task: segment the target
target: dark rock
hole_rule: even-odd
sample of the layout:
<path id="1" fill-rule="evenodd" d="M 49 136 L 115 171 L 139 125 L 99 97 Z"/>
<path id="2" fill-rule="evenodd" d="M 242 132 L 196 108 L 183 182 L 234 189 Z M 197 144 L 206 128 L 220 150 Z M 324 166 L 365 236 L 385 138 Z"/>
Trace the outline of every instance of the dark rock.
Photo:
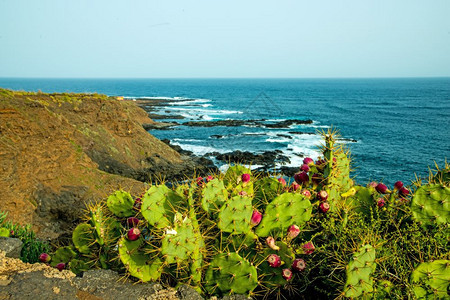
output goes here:
<path id="1" fill-rule="evenodd" d="M 178 295 L 179 299 L 188 300 L 200 300 L 205 299 L 199 295 L 194 289 L 186 285 L 181 285 L 177 290 L 177 297 Z"/>
<path id="2" fill-rule="evenodd" d="M 315 135 L 315 133 L 306 132 L 298 131 L 289 131 L 290 134 L 303 135 Z"/>
<path id="3" fill-rule="evenodd" d="M 250 126 L 272 128 L 289 128 L 289 126 L 294 125 L 307 124 L 311 124 L 314 122 L 311 120 L 287 120 L 276 122 L 268 122 L 263 119 L 261 120 L 229 120 L 207 121 L 191 121 L 180 124 L 185 126 L 204 127 L 226 126 L 227 127 Z"/>
<path id="4" fill-rule="evenodd" d="M 156 123 L 147 124 L 149 123 L 142 124 L 145 130 L 165 130 L 172 129 L 171 127 L 179 125 L 177 124 L 179 123 L 169 122 L 154 122 Z"/>
<path id="5" fill-rule="evenodd" d="M 232 152 L 217 155 L 216 158 L 221 161 L 247 164 L 260 165 L 272 167 L 277 163 L 289 163 L 290 161 L 288 157 L 281 154 L 282 152 L 278 150 L 274 151 L 266 151 L 259 154 L 255 154 L 251 152 L 246 151 L 242 152 L 242 151 L 237 150 Z"/>
<path id="6" fill-rule="evenodd" d="M 15 258 L 20 258 L 20 256 L 23 244 L 21 240 L 17 238 L 1 237 L 0 238 L 0 251 L 4 251 L 6 253 L 6 257 Z"/>

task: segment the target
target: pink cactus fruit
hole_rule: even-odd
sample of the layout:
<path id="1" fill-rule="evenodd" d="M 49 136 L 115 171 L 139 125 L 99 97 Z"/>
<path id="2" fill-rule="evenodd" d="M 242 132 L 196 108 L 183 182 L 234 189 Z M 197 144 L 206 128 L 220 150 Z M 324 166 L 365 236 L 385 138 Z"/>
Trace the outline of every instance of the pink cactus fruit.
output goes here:
<path id="1" fill-rule="evenodd" d="M 385 206 L 385 202 L 384 198 L 379 198 L 377 201 L 377 205 L 380 209 L 381 208 Z"/>
<path id="2" fill-rule="evenodd" d="M 314 173 L 312 176 L 312 182 L 315 184 L 320 184 L 323 179 L 322 175 L 318 174 L 319 173 Z"/>
<path id="3" fill-rule="evenodd" d="M 252 226 L 256 226 L 260 223 L 262 219 L 262 215 L 258 210 L 254 210 L 251 218 L 251 224 Z"/>
<path id="4" fill-rule="evenodd" d="M 410 191 L 404 187 L 403 187 L 399 189 L 399 193 L 401 196 L 405 196 L 409 195 Z"/>
<path id="5" fill-rule="evenodd" d="M 314 244 L 310 241 L 306 243 L 301 246 L 303 251 L 303 253 L 308 255 L 313 253 L 315 249 L 315 248 Z"/>
<path id="6" fill-rule="evenodd" d="M 241 175 L 241 179 L 243 183 L 247 183 L 249 182 L 251 178 L 250 174 L 246 173 L 245 173 Z"/>
<path id="7" fill-rule="evenodd" d="M 130 241 L 134 241 L 138 239 L 139 238 L 141 233 L 139 229 L 137 228 L 131 228 L 129 231 L 128 229 L 127 236 Z"/>
<path id="8" fill-rule="evenodd" d="M 378 184 L 377 182 L 370 182 L 368 185 L 369 188 L 376 188 Z"/>
<path id="9" fill-rule="evenodd" d="M 296 271 L 300 272 L 306 269 L 306 264 L 304 260 L 302 259 L 295 259 L 292 264 L 292 269 Z"/>
<path id="10" fill-rule="evenodd" d="M 324 201 L 326 201 L 328 198 L 328 194 L 325 190 L 321 190 L 320 192 L 319 190 L 318 196 L 319 200 Z"/>
<path id="11" fill-rule="evenodd" d="M 300 185 L 304 184 L 305 183 L 309 182 L 309 176 L 306 172 L 302 171 L 302 172 L 295 174 L 294 177 L 295 181 Z"/>
<path id="12" fill-rule="evenodd" d="M 375 189 L 376 189 L 376 191 L 382 194 L 384 194 L 388 193 L 389 190 L 388 189 L 386 185 L 382 183 L 378 183 Z"/>
<path id="13" fill-rule="evenodd" d="M 285 179 L 283 177 L 279 177 L 281 178 L 278 178 L 278 182 L 279 182 L 283 185 L 281 186 L 286 186 L 286 184 L 287 184 Z"/>
<path id="14" fill-rule="evenodd" d="M 308 172 L 310 171 L 310 169 L 309 165 L 305 164 L 303 164 L 300 168 L 301 171 Z"/>
<path id="15" fill-rule="evenodd" d="M 56 265 L 56 269 L 58 269 L 60 271 L 64 270 L 66 268 L 66 264 L 64 263 L 59 263 Z"/>
<path id="16" fill-rule="evenodd" d="M 289 190 L 293 192 L 297 191 L 300 187 L 300 186 L 297 182 L 293 182 L 290 187 Z"/>
<path id="17" fill-rule="evenodd" d="M 199 177 L 195 180 L 197 181 L 197 185 L 199 186 L 203 186 L 204 184 L 204 182 L 203 177 Z"/>
<path id="18" fill-rule="evenodd" d="M 272 254 L 268 256 L 267 261 L 271 267 L 277 268 L 277 267 L 281 266 L 281 260 L 279 256 L 275 254 Z"/>
<path id="19" fill-rule="evenodd" d="M 308 157 L 307 157 L 303 159 L 303 164 L 305 164 L 309 166 L 315 165 L 314 164 L 314 160 L 312 158 Z"/>
<path id="20" fill-rule="evenodd" d="M 206 178 L 206 182 L 209 182 L 214 179 L 214 177 L 210 175 L 209 174 Z"/>
<path id="21" fill-rule="evenodd" d="M 280 247 L 275 244 L 275 239 L 271 236 L 270 236 L 266 238 L 266 242 L 268 246 L 272 249 L 277 251 L 280 250 Z"/>
<path id="22" fill-rule="evenodd" d="M 402 181 L 397 181 L 396 183 L 395 181 L 394 188 L 396 190 L 400 190 L 404 185 Z"/>
<path id="23" fill-rule="evenodd" d="M 141 197 L 137 197 L 135 200 L 134 204 L 134 208 L 137 210 L 140 210 L 142 205 L 142 199 Z"/>
<path id="24" fill-rule="evenodd" d="M 127 223 L 128 227 L 134 227 L 138 225 L 139 221 L 139 219 L 135 217 L 130 217 L 127 219 Z"/>
<path id="25" fill-rule="evenodd" d="M 40 261 L 44 263 L 47 263 L 51 261 L 51 257 L 50 255 L 46 253 L 42 253 L 41 255 L 40 253 L 39 260 Z"/>
<path id="26" fill-rule="evenodd" d="M 310 198 L 311 196 L 311 192 L 309 190 L 305 189 L 303 189 L 301 193 L 303 195 L 307 198 Z"/>
<path id="27" fill-rule="evenodd" d="M 321 204 L 320 202 L 319 209 L 322 213 L 327 213 L 330 208 L 330 204 L 329 206 L 328 202 L 322 202 Z"/>
<path id="28" fill-rule="evenodd" d="M 287 238 L 291 240 L 298 236 L 300 232 L 300 228 L 298 226 L 294 224 L 295 225 L 291 225 L 288 229 L 287 236 Z"/>
<path id="29" fill-rule="evenodd" d="M 282 277 L 287 281 L 291 280 L 292 276 L 293 275 L 291 270 L 286 268 L 287 269 L 283 269 L 282 272 Z"/>

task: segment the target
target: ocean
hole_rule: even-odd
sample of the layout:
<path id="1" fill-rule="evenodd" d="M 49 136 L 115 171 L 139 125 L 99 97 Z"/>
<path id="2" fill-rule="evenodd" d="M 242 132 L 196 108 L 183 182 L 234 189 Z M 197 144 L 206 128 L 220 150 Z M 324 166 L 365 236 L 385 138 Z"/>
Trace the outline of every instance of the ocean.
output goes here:
<path id="1" fill-rule="evenodd" d="M 342 136 L 342 141 L 351 151 L 356 182 L 360 184 L 381 180 L 392 185 L 397 179 L 409 183 L 417 177 L 427 177 L 429 167 L 434 168 L 435 161 L 441 167 L 450 154 L 450 78 L 396 78 L 374 79 L 15 79 L 0 78 L 0 87 L 18 90 L 52 92 L 95 92 L 110 95 L 118 95 L 133 99 L 147 97 L 165 98 L 173 100 L 165 106 L 157 107 L 154 113 L 168 115 L 167 122 L 175 115 L 185 118 L 172 120 L 182 123 L 188 121 L 212 121 L 233 119 L 244 120 L 263 120 L 270 122 L 296 119 L 313 120 L 312 124 L 291 125 L 287 128 L 268 128 L 248 125 L 233 127 L 218 126 L 212 127 L 192 127 L 180 125 L 173 130 L 151 130 L 151 134 L 161 139 L 170 139 L 172 143 L 200 155 L 212 152 L 224 153 L 236 150 L 249 151 L 257 153 L 269 150 L 279 150 L 291 160 L 286 166 L 299 167 L 304 156 L 315 158 L 319 155 L 318 148 L 321 142 L 319 131 L 337 128 Z"/>

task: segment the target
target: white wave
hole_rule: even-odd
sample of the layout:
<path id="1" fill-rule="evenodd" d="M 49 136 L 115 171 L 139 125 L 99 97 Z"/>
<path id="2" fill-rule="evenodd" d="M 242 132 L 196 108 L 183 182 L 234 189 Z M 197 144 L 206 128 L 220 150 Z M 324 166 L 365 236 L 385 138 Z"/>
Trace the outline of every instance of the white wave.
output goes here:
<path id="1" fill-rule="evenodd" d="M 170 107 L 171 110 L 182 111 L 188 111 L 197 113 L 201 113 L 217 115 L 236 114 L 243 114 L 243 112 L 242 111 L 224 110 L 212 110 L 204 109 L 190 108 L 174 107 Z"/>
<path id="2" fill-rule="evenodd" d="M 266 142 L 277 143 L 286 143 L 290 142 L 290 139 L 284 138 L 269 138 L 265 140 Z"/>
<path id="3" fill-rule="evenodd" d="M 225 153 L 231 151 L 228 149 L 229 150 L 218 149 L 211 146 L 196 145 L 192 144 L 187 144 L 178 142 L 174 142 L 171 144 L 180 146 L 183 150 L 186 150 L 191 151 L 195 154 L 200 156 L 210 152 L 214 152 Z"/>
<path id="4" fill-rule="evenodd" d="M 172 141 L 179 142 L 202 142 L 202 140 L 196 139 L 187 139 L 176 138 L 172 139 Z"/>
<path id="5" fill-rule="evenodd" d="M 175 106 L 190 106 L 193 104 L 200 103 L 204 103 L 211 102 L 211 100 L 209 99 L 194 99 L 196 100 L 192 100 L 180 101 L 168 103 L 168 105 Z M 207 104 L 210 105 L 212 104 Z M 204 105 L 206 105 L 205 103 Z"/>
<path id="6" fill-rule="evenodd" d="M 175 97 L 157 96 L 125 96 L 124 99 L 137 99 L 156 100 L 161 100 L 178 101 L 182 101 L 189 100 L 192 98 L 179 97 Z"/>
<path id="7" fill-rule="evenodd" d="M 204 108 L 212 106 L 212 104 L 202 104 L 201 107 L 205 107 Z"/>

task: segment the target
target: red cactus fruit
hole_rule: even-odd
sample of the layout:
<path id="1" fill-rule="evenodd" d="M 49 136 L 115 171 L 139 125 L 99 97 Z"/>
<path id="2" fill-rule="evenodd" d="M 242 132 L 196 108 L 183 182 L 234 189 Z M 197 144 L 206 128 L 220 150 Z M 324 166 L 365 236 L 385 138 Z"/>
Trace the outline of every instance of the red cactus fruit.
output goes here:
<path id="1" fill-rule="evenodd" d="M 376 189 L 376 191 L 382 194 L 385 194 L 389 192 L 389 191 L 386 185 L 382 183 L 378 183 L 375 189 Z"/>
<path id="2" fill-rule="evenodd" d="M 46 253 L 42 253 L 41 255 L 40 253 L 39 260 L 40 261 L 44 263 L 47 263 L 51 261 L 51 257 L 50 255 Z"/>
<path id="3" fill-rule="evenodd" d="M 312 176 L 312 182 L 315 184 L 320 184 L 320 183 L 323 179 L 322 175 L 318 174 L 319 173 L 314 173 Z"/>
<path id="4" fill-rule="evenodd" d="M 399 194 L 403 196 L 405 196 L 409 195 L 410 191 L 404 187 L 403 187 L 399 189 Z"/>
<path id="5" fill-rule="evenodd" d="M 269 247 L 274 250 L 278 251 L 281 248 L 279 247 L 275 244 L 275 239 L 271 236 L 270 236 L 266 238 L 266 242 Z"/>
<path id="6" fill-rule="evenodd" d="M 324 201 L 326 201 L 328 198 L 328 194 L 325 190 L 321 190 L 320 192 L 319 190 L 318 196 L 319 200 Z"/>
<path id="7" fill-rule="evenodd" d="M 197 185 L 199 186 L 203 186 L 204 184 L 204 182 L 203 177 L 199 177 L 195 180 L 197 181 Z"/>
<path id="8" fill-rule="evenodd" d="M 327 213 L 327 212 L 330 208 L 330 204 L 329 206 L 328 202 L 322 202 L 321 204 L 320 202 L 319 209 L 322 213 Z"/>
<path id="9" fill-rule="evenodd" d="M 64 270 L 66 266 L 66 264 L 64 263 L 58 263 L 56 266 L 56 268 L 60 271 Z"/>
<path id="10" fill-rule="evenodd" d="M 140 210 L 142 205 L 142 199 L 141 197 L 137 197 L 135 200 L 134 204 L 134 208 L 137 210 Z"/>
<path id="11" fill-rule="evenodd" d="M 315 249 L 315 248 L 314 244 L 311 241 L 306 243 L 301 246 L 303 251 L 303 253 L 308 255 L 313 253 Z"/>
<path id="12" fill-rule="evenodd" d="M 279 182 L 283 185 L 281 186 L 286 186 L 286 184 L 287 184 L 285 179 L 283 177 L 279 177 L 281 178 L 278 178 L 278 182 Z"/>
<path id="13" fill-rule="evenodd" d="M 305 164 L 309 166 L 315 165 L 314 164 L 314 160 L 312 158 L 308 157 L 307 157 L 303 159 L 303 164 Z"/>
<path id="14" fill-rule="evenodd" d="M 262 214 L 259 211 L 255 210 L 254 210 L 251 218 L 251 222 L 252 226 L 256 226 L 260 223 L 262 218 Z"/>
<path id="15" fill-rule="evenodd" d="M 297 182 L 293 182 L 290 187 L 289 190 L 293 192 L 297 191 L 300 187 L 300 186 Z"/>
<path id="16" fill-rule="evenodd" d="M 243 173 L 245 174 L 242 174 L 241 179 L 243 183 L 246 183 L 250 181 L 251 177 L 251 175 L 247 173 Z"/>
<path id="17" fill-rule="evenodd" d="M 127 220 L 127 225 L 130 227 L 134 227 L 138 225 L 139 221 L 139 219 L 135 217 L 129 217 Z"/>
<path id="18" fill-rule="evenodd" d="M 310 198 L 311 196 L 311 192 L 309 190 L 305 189 L 303 189 L 301 193 L 302 193 L 302 196 L 303 194 L 306 198 Z"/>
<path id="19" fill-rule="evenodd" d="M 206 178 L 206 182 L 209 182 L 214 179 L 214 177 L 210 175 L 209 174 Z"/>
<path id="20" fill-rule="evenodd" d="M 300 272 L 306 269 L 306 264 L 304 260 L 302 259 L 295 259 L 292 264 L 292 269 L 296 271 Z"/>
<path id="21" fill-rule="evenodd" d="M 280 266 L 281 264 L 281 260 L 279 256 L 275 254 L 272 254 L 268 256 L 267 261 L 268 262 L 270 266 L 275 268 Z"/>
<path id="22" fill-rule="evenodd" d="M 395 190 L 399 190 L 404 186 L 403 182 L 399 181 L 397 181 L 396 183 L 395 181 L 394 188 Z"/>
<path id="23" fill-rule="evenodd" d="M 384 198 L 379 198 L 377 201 L 377 206 L 380 208 L 385 206 L 385 202 Z"/>
<path id="24" fill-rule="evenodd" d="M 286 268 L 287 269 L 283 269 L 282 272 L 282 277 L 287 281 L 289 281 L 292 277 L 292 272 L 291 270 Z"/>
<path id="25" fill-rule="evenodd" d="M 296 224 L 292 225 L 288 228 L 287 237 L 289 239 L 293 239 L 298 236 L 300 232 L 300 228 L 296 225 L 294 225 Z"/>
<path id="26" fill-rule="evenodd" d="M 310 168 L 309 165 L 305 164 L 303 164 L 300 168 L 300 170 L 305 172 L 309 172 Z"/>
<path id="27" fill-rule="evenodd" d="M 128 229 L 127 236 L 130 241 L 134 241 L 138 239 L 139 238 L 141 233 L 139 229 L 137 228 L 131 228 L 129 231 Z"/>
<path id="28" fill-rule="evenodd" d="M 309 182 L 309 177 L 307 173 L 303 171 L 303 172 L 298 173 L 294 175 L 294 178 L 296 182 L 300 185 L 304 184 L 305 183 Z"/>

